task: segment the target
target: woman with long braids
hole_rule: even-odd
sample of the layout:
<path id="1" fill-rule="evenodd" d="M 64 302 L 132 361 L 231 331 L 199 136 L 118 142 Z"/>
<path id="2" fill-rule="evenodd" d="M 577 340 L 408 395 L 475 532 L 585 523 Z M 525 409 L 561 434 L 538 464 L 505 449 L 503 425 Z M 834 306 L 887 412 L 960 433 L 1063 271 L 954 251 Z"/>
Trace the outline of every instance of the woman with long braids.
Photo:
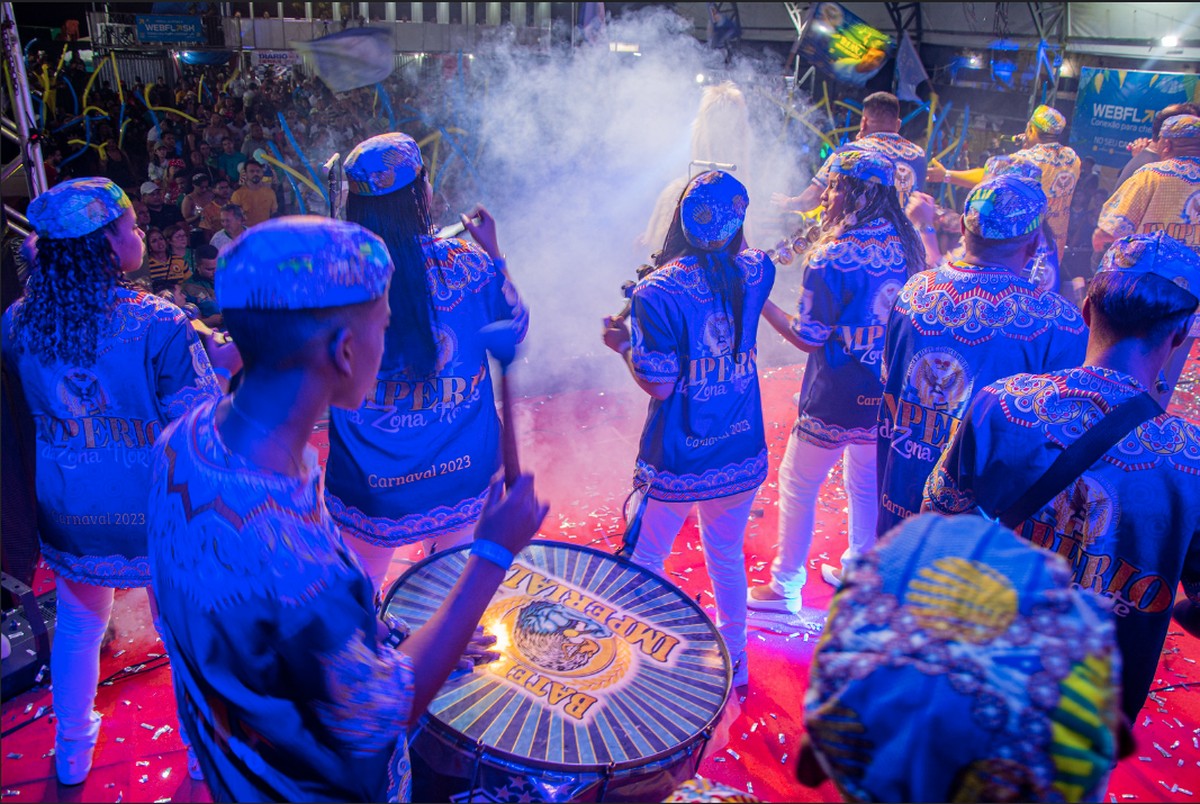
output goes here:
<path id="1" fill-rule="evenodd" d="M 691 509 L 697 506 L 704 554 L 716 604 L 717 622 L 734 664 L 734 686 L 748 683 L 746 619 L 747 578 L 742 548 L 746 524 L 757 489 L 767 476 L 767 455 L 756 361 L 758 321 L 774 281 L 775 267 L 764 252 L 747 249 L 742 231 L 749 200 L 745 187 L 728 173 L 710 170 L 689 181 L 676 207 L 662 249 L 655 258 L 656 269 L 632 291 L 631 330 L 620 317 L 605 318 L 604 343 L 623 357 L 637 385 L 652 396 L 641 439 L 634 480 L 634 506 L 624 545 L 635 562 L 662 575 L 673 543 Z"/>
<path id="2" fill-rule="evenodd" d="M 470 541 L 492 477 L 500 464 L 500 423 L 496 412 L 487 355 L 479 334 L 480 328 L 501 320 L 513 320 L 518 338 L 523 339 L 529 318 L 507 274 L 492 218 L 481 208 L 462 221 L 479 246 L 457 239 L 434 238 L 429 208 L 431 189 L 416 141 L 402 133 L 388 133 L 361 142 L 348 157 L 344 168 L 349 184 L 346 217 L 379 235 L 387 245 L 395 267 L 389 293 L 391 320 L 385 338 L 385 350 L 376 385 L 359 410 L 332 410 L 326 481 L 326 505 L 378 590 L 397 548 L 423 540 L 426 552 Z"/>
<path id="3" fill-rule="evenodd" d="M 838 458 L 844 456 L 843 475 L 849 502 L 849 546 L 841 559 L 862 553 L 874 543 L 877 511 L 876 466 L 877 418 L 882 394 L 881 363 L 885 326 L 895 298 L 910 275 L 925 268 L 924 248 L 901 208 L 895 185 L 895 164 L 881 153 L 848 150 L 834 155 L 829 162 L 829 182 L 821 198 L 825 209 L 822 235 L 808 253 L 797 316 L 793 316 L 769 302 L 763 316 L 785 339 L 807 354 L 797 418 L 779 470 L 779 533 L 771 583 L 752 588 L 748 603 L 752 609 L 800 612 L 819 488 Z M 838 569 L 825 564 L 821 572 L 831 584 L 840 583 Z"/>
<path id="4" fill-rule="evenodd" d="M 31 201 L 27 215 L 39 235 L 36 257 L 24 294 L 3 316 L 3 355 L 9 371 L 14 368 L 36 426 L 37 451 L 36 484 L 42 554 L 57 577 L 57 628 L 51 660 L 54 711 L 57 717 L 55 755 L 58 778 L 64 784 L 80 784 L 89 773 L 101 718 L 93 709 L 99 675 L 99 652 L 113 604 L 113 589 L 150 585 L 146 520 L 151 474 L 151 448 L 162 429 L 200 400 L 220 395 L 220 388 L 205 348 L 178 308 L 157 297 L 129 288 L 122 276 L 141 267 L 145 244 L 129 199 L 116 184 L 102 177 L 66 181 Z M 238 368 L 235 348 L 212 344 L 226 370 Z"/>

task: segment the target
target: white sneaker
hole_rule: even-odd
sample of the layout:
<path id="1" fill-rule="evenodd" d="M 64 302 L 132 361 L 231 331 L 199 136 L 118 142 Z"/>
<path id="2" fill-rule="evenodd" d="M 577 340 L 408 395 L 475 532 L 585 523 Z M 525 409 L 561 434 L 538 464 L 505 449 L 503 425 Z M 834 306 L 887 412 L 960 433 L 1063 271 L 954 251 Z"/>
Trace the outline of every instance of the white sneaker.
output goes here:
<path id="1" fill-rule="evenodd" d="M 93 711 L 90 725 L 86 733 L 77 738 L 65 739 L 56 734 L 55 747 L 55 762 L 58 781 L 64 785 L 78 785 L 85 781 L 92 768 L 94 750 L 98 737 L 101 719 L 99 713 Z M 61 721 L 58 726 L 61 730 Z"/>
<path id="2" fill-rule="evenodd" d="M 822 577 L 824 581 L 836 589 L 840 589 L 842 585 L 841 569 L 830 564 L 822 564 L 821 570 Z"/>
<path id="3" fill-rule="evenodd" d="M 802 598 L 799 594 L 794 597 L 775 597 L 776 592 L 768 585 L 750 587 L 747 596 L 747 607 L 752 610 L 764 612 L 797 613 L 803 608 Z M 757 595 L 769 595 L 769 597 L 763 596 Z"/>

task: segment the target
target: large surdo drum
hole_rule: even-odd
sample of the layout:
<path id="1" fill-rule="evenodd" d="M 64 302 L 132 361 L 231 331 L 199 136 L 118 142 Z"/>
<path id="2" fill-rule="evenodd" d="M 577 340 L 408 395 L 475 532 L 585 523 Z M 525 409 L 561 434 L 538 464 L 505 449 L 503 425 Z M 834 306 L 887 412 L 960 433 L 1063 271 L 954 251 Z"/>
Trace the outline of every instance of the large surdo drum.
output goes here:
<path id="1" fill-rule="evenodd" d="M 724 705 L 730 688 L 729 658 L 722 639 L 703 610 L 672 584 L 629 562 L 595 550 L 557 542 L 536 541 L 519 554 L 481 621 L 496 638 L 501 660 L 451 675 L 410 737 L 415 801 L 659 801 L 694 772 Z M 387 598 L 386 609 L 418 629 L 434 613 L 463 571 L 470 549 L 468 545 L 423 559 L 395 582 Z"/>

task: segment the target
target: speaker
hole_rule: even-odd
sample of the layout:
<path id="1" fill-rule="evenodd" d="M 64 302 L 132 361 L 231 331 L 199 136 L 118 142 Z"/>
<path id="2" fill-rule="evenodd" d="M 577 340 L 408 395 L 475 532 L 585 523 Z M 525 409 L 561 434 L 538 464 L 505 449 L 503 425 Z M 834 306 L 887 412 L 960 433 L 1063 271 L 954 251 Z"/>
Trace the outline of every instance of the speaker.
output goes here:
<path id="1" fill-rule="evenodd" d="M 51 642 L 56 622 L 56 591 L 52 590 L 37 597 L 28 585 L 6 574 L 0 574 L 0 583 L 17 603 L 14 608 L 3 611 L 0 631 L 11 645 L 11 654 L 0 662 L 0 694 L 6 700 L 31 688 L 46 676 L 50 660 Z"/>

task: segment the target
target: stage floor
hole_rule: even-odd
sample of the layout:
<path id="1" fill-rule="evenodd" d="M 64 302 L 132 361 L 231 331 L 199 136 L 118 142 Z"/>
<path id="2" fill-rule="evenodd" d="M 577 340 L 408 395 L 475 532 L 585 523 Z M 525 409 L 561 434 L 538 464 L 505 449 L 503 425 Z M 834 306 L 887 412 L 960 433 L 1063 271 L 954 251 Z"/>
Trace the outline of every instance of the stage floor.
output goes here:
<path id="1" fill-rule="evenodd" d="M 117 639 L 104 649 L 97 709 L 105 716 L 92 774 L 84 784 L 67 788 L 56 783 L 53 767 L 53 720 L 50 691 L 45 685 L 2 704 L 3 799 L 15 801 L 210 801 L 205 785 L 190 780 L 178 731 L 167 663 L 148 616 L 144 590 L 117 595 L 114 621 Z M 750 791 L 766 801 L 840 801 L 831 783 L 809 790 L 794 780 L 794 759 L 802 728 L 802 705 L 812 653 L 834 590 L 820 579 L 820 562 L 837 558 L 845 548 L 845 495 L 837 466 L 823 488 L 802 616 L 751 614 L 749 652 L 751 684 L 745 700 L 734 700 L 728 745 L 706 758 L 699 769 L 704 776 Z M 626 392 L 581 391 L 519 400 L 517 410 L 523 465 L 537 474 L 538 493 L 553 504 L 540 536 L 614 551 L 619 544 L 622 514 L 647 399 L 630 384 Z M 1152 694 L 1134 729 L 1138 749 L 1114 770 L 1106 799 L 1113 801 L 1190 801 L 1200 789 L 1200 671 L 1200 644 L 1174 626 L 1167 639 Z M 745 557 L 751 580 L 765 581 L 774 552 L 777 494 L 776 473 L 795 414 L 793 396 L 799 388 L 800 367 L 786 366 L 763 370 L 763 391 L 772 471 L 758 496 L 746 539 Z M 712 605 L 695 523 L 688 521 L 668 564 L 669 575 L 690 595 Z M 1173 410 L 1200 422 L 1196 351 L 1174 398 Z M 395 561 L 389 580 L 404 570 L 403 560 Z M 44 569 L 39 576 L 39 587 L 51 583 Z M 317 432 L 313 441 L 324 448 L 324 432 Z"/>

